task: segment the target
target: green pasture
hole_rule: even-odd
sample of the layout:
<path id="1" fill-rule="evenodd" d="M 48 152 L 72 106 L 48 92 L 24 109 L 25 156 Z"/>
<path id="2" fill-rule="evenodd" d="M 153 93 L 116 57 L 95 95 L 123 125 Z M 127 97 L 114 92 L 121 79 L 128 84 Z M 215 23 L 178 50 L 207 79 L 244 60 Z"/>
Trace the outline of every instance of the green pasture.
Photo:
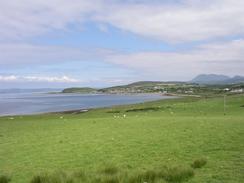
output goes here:
<path id="1" fill-rule="evenodd" d="M 66 172 L 62 174 L 72 175 L 76 172 L 84 172 L 90 178 L 77 180 L 77 182 L 108 182 L 112 183 L 121 182 L 182 182 L 187 181 L 191 183 L 239 183 L 244 182 L 244 95 L 226 97 L 226 114 L 224 114 L 223 97 L 213 98 L 185 98 L 164 100 L 134 105 L 110 107 L 111 108 L 94 109 L 84 113 L 63 113 L 23 116 L 0 117 L 0 176 L 6 176 L 11 178 L 11 183 L 30 183 L 34 176 L 42 175 L 51 176 L 58 172 Z M 170 179 L 170 173 L 163 173 L 161 177 L 157 175 L 161 170 L 173 173 L 185 170 L 189 177 L 185 179 Z M 155 179 L 132 178 L 139 173 L 149 171 Z M 109 174 L 117 174 L 108 176 L 108 180 L 102 176 L 105 167 L 110 167 Z M 202 164 L 200 160 L 204 160 L 204 166 L 197 168 L 198 164 Z M 130 178 L 122 178 L 121 173 Z M 98 175 L 100 178 L 95 179 Z"/>

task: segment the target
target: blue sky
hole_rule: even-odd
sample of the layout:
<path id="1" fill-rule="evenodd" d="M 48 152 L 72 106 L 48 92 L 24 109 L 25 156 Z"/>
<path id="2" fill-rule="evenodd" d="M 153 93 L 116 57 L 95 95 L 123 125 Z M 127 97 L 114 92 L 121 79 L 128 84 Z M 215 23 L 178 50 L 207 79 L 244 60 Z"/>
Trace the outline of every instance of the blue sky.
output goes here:
<path id="1" fill-rule="evenodd" d="M 244 18 L 244 2 L 240 0 L 233 1 L 229 0 L 208 0 L 203 2 L 198 0 L 155 1 L 133 0 L 124 1 L 116 0 L 94 0 L 90 1 L 80 0 L 75 0 L 71 2 L 67 0 L 38 0 L 34 1 L 28 0 L 19 1 L 15 0 L 9 2 L 0 2 L 0 88 L 10 88 L 17 87 L 26 88 L 84 86 L 101 87 L 124 84 L 139 80 L 182 81 L 188 81 L 198 74 L 207 73 L 224 74 L 232 76 L 237 75 L 244 75 Z"/>

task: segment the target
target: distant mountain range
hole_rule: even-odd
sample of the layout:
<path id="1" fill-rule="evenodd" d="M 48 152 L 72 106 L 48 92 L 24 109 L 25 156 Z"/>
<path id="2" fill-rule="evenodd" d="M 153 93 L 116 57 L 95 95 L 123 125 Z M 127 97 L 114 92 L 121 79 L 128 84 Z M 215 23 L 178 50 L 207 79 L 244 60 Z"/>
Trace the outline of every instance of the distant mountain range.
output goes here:
<path id="1" fill-rule="evenodd" d="M 211 84 L 209 85 L 217 84 L 221 85 L 228 84 L 233 84 L 244 83 L 244 76 L 238 76 L 230 77 L 225 75 L 209 74 L 202 74 L 200 75 L 199 75 L 190 81 L 190 83 L 205 84 Z"/>
<path id="2" fill-rule="evenodd" d="M 165 82 L 161 81 L 142 81 L 131 83 L 126 85 L 114 86 L 106 88 L 102 88 L 98 89 L 96 88 L 82 87 L 77 87 L 62 89 L 52 89 L 48 88 L 34 89 L 0 89 L 0 94 L 8 93 L 34 93 L 38 92 L 43 93 L 143 93 L 163 91 L 169 91 L 174 92 L 177 90 L 182 90 L 182 88 L 192 87 L 195 85 L 200 85 L 198 84 L 205 85 L 240 85 L 238 84 L 244 85 L 244 76 L 238 76 L 230 77 L 225 75 L 209 74 L 202 74 L 195 77 L 195 78 L 190 81 L 186 82 L 172 81 Z"/>

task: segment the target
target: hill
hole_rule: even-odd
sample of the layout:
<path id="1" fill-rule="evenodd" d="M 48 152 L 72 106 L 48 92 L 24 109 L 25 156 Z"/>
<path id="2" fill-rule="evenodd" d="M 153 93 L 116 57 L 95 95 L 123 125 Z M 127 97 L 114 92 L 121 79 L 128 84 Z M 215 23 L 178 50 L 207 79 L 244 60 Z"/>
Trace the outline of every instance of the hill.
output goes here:
<path id="1" fill-rule="evenodd" d="M 240 76 L 236 76 L 232 78 L 224 75 L 217 75 L 213 74 L 207 75 L 208 74 L 203 74 L 198 76 L 189 82 L 181 82 L 173 81 L 169 82 L 155 81 L 143 81 L 135 82 L 130 84 L 110 87 L 106 88 L 99 89 L 89 88 L 68 88 L 63 90 L 63 93 L 108 93 L 112 94 L 127 93 L 154 93 L 175 94 L 200 95 L 221 94 L 226 91 L 225 88 L 230 92 L 235 92 L 239 90 L 243 92 L 244 77 Z"/>
<path id="2" fill-rule="evenodd" d="M 195 77 L 195 78 L 190 81 L 190 83 L 207 84 L 211 85 L 216 84 L 223 85 L 227 84 L 231 84 L 244 83 L 244 77 L 242 76 L 236 76 L 231 78 L 231 77 L 223 75 L 209 74 L 202 74 Z"/>
<path id="3" fill-rule="evenodd" d="M 190 84 L 182 82 L 170 82 L 152 81 L 138 81 L 140 82 L 135 82 L 127 85 L 117 86 L 102 89 L 98 90 L 101 92 L 108 93 L 146 93 L 159 92 L 163 92 L 167 90 L 169 88 L 176 88 L 180 86 L 189 85 L 191 85 Z"/>
<path id="4" fill-rule="evenodd" d="M 80 88 L 78 87 L 75 88 L 75 87 L 71 88 L 67 88 L 63 90 L 62 89 L 62 93 L 93 93 L 97 92 L 97 90 L 93 88 L 85 87 Z"/>
<path id="5" fill-rule="evenodd" d="M 127 85 L 123 85 L 110 87 L 107 88 L 97 89 L 86 87 L 67 88 L 62 91 L 62 93 L 146 93 L 157 92 L 161 92 L 165 91 L 166 88 L 177 88 L 180 86 L 188 85 L 190 86 L 192 84 L 181 82 L 169 82 L 151 81 L 138 81 L 140 82 L 135 82 Z"/>

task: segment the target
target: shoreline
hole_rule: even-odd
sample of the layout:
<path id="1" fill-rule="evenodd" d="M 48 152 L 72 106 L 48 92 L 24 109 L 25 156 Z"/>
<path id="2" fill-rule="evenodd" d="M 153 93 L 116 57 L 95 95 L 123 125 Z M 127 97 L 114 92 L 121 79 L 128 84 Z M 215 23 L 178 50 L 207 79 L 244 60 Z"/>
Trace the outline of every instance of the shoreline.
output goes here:
<path id="1" fill-rule="evenodd" d="M 6 114 L 0 115 L 0 118 L 5 118 L 3 117 L 9 118 L 25 116 L 45 115 L 54 114 L 78 114 L 85 113 L 91 110 L 97 109 L 108 108 L 119 106 L 123 106 L 134 105 L 151 102 L 157 102 L 155 101 L 174 99 L 179 98 L 182 96 L 164 95 L 166 94 L 156 93 L 136 93 L 134 94 L 128 93 L 124 94 L 107 94 L 110 95 L 123 95 L 127 96 L 138 95 L 157 95 L 162 97 L 166 97 L 168 98 L 163 98 L 153 99 L 148 101 L 144 101 L 132 103 L 124 104 L 116 104 L 112 105 L 104 106 L 91 107 L 74 109 L 66 110 L 61 110 L 46 112 L 41 112 L 21 114 Z"/>

